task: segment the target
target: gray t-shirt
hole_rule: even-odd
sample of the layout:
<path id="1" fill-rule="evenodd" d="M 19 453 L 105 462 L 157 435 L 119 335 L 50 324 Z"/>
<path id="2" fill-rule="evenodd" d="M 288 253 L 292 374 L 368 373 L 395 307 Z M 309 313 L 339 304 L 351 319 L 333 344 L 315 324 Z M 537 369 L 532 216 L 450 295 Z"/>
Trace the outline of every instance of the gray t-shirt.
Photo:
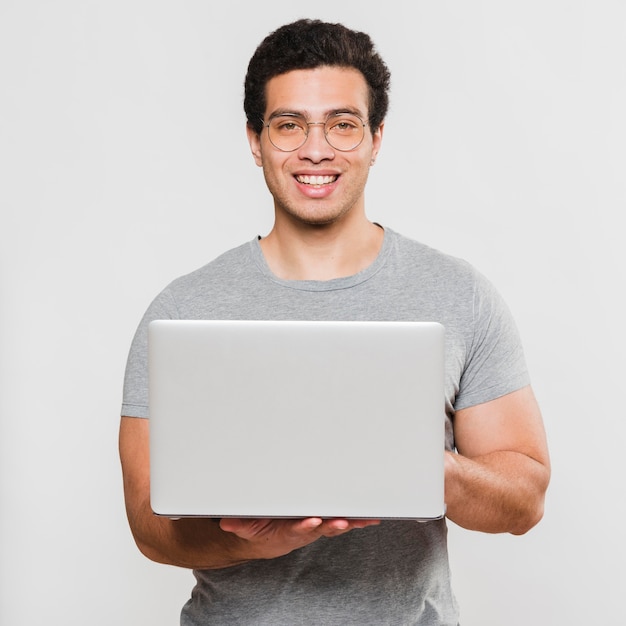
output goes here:
<path id="1" fill-rule="evenodd" d="M 530 383 L 518 334 L 508 309 L 490 283 L 469 264 L 386 229 L 383 246 L 375 262 L 356 275 L 327 281 L 293 281 L 278 279 L 267 266 L 257 238 L 226 253 L 205 266 L 172 282 L 151 304 L 139 326 L 130 351 L 125 378 L 122 414 L 131 417 L 149 417 L 147 382 L 147 324 L 154 319 L 214 319 L 439 321 L 446 329 L 446 373 L 445 386 L 447 449 L 454 449 L 453 428 L 454 411 L 492 400 Z M 186 626 L 211 624 L 266 625 L 298 624 L 457 625 L 459 616 L 451 588 L 447 554 L 445 520 L 424 523 L 389 521 L 335 538 L 323 539 L 278 559 L 257 561 L 220 570 L 194 571 L 198 583 L 183 610 L 181 624 Z"/>

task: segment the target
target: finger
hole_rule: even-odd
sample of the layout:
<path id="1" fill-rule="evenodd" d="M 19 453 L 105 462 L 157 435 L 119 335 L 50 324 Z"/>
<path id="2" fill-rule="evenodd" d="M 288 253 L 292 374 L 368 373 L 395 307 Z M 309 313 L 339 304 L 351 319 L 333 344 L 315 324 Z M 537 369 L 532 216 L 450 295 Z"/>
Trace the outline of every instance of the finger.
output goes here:
<path id="1" fill-rule="evenodd" d="M 221 518 L 219 521 L 219 525 L 221 529 L 227 532 L 231 532 L 235 533 L 240 527 L 240 523 L 239 525 L 240 520 L 232 518 Z"/>
<path id="2" fill-rule="evenodd" d="M 227 518 L 223 518 L 220 522 L 220 528 L 224 531 L 233 533 L 244 539 L 253 539 L 265 535 L 269 535 L 278 533 L 286 536 L 301 537 L 310 533 L 322 525 L 323 521 L 321 518 L 310 518 L 293 520 L 285 519 Z"/>
<path id="3" fill-rule="evenodd" d="M 380 524 L 380 520 L 364 519 L 354 519 L 356 520 L 351 520 L 351 524 L 352 528 L 365 528 L 371 526 L 375 526 Z"/>
<path id="4" fill-rule="evenodd" d="M 343 531 L 349 529 L 351 523 L 346 519 L 333 519 L 325 521 L 325 525 L 327 529 L 337 531 Z"/>
<path id="5" fill-rule="evenodd" d="M 266 524 L 268 521 L 254 518 L 222 518 L 220 522 L 220 528 L 225 531 L 235 534 L 244 539 L 249 539 L 258 534 L 262 526 Z"/>
<path id="6" fill-rule="evenodd" d="M 308 532 L 319 528 L 323 523 L 323 519 L 316 517 L 306 518 L 299 520 L 295 520 L 293 528 L 297 531 L 301 531 Z"/>
<path id="7" fill-rule="evenodd" d="M 370 526 L 379 524 L 380 520 L 346 519 L 334 519 L 332 520 L 328 520 L 324 523 L 324 527 L 321 529 L 321 533 L 325 536 L 329 537 L 338 536 L 355 529 L 361 529 Z"/>

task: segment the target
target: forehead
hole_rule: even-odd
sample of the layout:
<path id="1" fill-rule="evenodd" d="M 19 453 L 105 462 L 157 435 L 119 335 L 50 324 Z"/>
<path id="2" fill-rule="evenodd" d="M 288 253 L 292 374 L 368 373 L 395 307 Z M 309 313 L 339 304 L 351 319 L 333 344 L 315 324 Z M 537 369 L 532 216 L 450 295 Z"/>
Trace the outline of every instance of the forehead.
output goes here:
<path id="1" fill-rule="evenodd" d="M 277 76 L 269 80 L 266 86 L 266 119 L 277 112 L 296 112 L 311 116 L 322 115 L 338 110 L 352 110 L 367 118 L 368 110 L 368 86 L 362 74 L 354 68 L 332 67 L 323 66 L 315 69 L 295 70 Z"/>

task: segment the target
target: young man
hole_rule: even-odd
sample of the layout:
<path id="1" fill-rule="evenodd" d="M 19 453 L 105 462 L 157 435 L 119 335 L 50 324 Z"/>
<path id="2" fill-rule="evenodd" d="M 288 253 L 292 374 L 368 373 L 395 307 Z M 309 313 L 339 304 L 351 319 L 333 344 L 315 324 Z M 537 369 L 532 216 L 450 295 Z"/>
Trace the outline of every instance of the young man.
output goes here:
<path id="1" fill-rule="evenodd" d="M 195 569 L 197 584 L 182 614 L 182 624 L 392 624 L 457 625 L 458 611 L 450 585 L 445 519 L 421 524 L 400 521 L 304 519 L 300 520 L 196 519 L 169 520 L 154 516 L 150 508 L 147 392 L 146 325 L 157 318 L 228 319 L 438 320 L 446 327 L 446 394 L 447 436 L 445 497 L 448 517 L 463 527 L 489 532 L 525 533 L 540 520 L 549 476 L 549 462 L 541 415 L 529 384 L 520 341 L 507 309 L 491 285 L 470 266 L 367 220 L 363 195 L 369 171 L 381 147 L 390 75 L 368 36 L 338 25 L 302 20 L 278 29 L 262 42 L 250 62 L 246 79 L 245 106 L 249 144 L 274 199 L 275 219 L 271 232 L 228 252 L 202 268 L 173 282 L 153 301 L 139 327 L 128 360 L 120 435 L 120 446 L 128 520 L 140 551 L 155 561 Z"/>

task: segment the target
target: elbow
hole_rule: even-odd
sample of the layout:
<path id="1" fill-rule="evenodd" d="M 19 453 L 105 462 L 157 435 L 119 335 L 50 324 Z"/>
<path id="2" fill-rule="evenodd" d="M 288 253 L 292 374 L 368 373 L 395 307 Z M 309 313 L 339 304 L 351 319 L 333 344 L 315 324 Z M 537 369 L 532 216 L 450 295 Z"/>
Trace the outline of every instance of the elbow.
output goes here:
<path id="1" fill-rule="evenodd" d="M 143 556 L 152 561 L 161 564 L 173 564 L 152 542 L 144 540 L 138 533 L 133 533 L 133 537 L 136 545 L 139 551 Z"/>
<path id="2" fill-rule="evenodd" d="M 525 512 L 516 517 L 511 526 L 509 533 L 513 535 L 520 536 L 526 534 L 540 522 L 544 514 L 543 500 L 540 504 Z"/>
<path id="3" fill-rule="evenodd" d="M 545 510 L 545 497 L 549 481 L 549 470 L 546 469 L 544 476 L 540 483 L 535 487 L 534 492 L 525 499 L 525 505 L 512 520 L 512 523 L 509 532 L 514 535 L 524 535 L 537 525 L 543 518 Z"/>
<path id="4" fill-rule="evenodd" d="M 166 528 L 164 524 L 165 520 L 160 520 L 158 525 L 153 523 L 153 515 L 151 511 L 147 519 L 137 515 L 133 515 L 131 511 L 128 516 L 130 531 L 136 546 L 141 554 L 148 559 L 159 564 L 177 565 L 168 555 L 165 549 L 167 544 L 164 540 L 166 536 Z"/>

